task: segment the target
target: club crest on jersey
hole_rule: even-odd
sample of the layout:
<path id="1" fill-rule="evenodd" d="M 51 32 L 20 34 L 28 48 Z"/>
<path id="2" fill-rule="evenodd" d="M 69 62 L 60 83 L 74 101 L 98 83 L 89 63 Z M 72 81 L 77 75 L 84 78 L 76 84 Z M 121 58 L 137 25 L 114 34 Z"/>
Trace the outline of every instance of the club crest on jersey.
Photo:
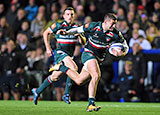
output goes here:
<path id="1" fill-rule="evenodd" d="M 97 26 L 92 30 L 101 31 L 100 28 L 100 26 Z"/>

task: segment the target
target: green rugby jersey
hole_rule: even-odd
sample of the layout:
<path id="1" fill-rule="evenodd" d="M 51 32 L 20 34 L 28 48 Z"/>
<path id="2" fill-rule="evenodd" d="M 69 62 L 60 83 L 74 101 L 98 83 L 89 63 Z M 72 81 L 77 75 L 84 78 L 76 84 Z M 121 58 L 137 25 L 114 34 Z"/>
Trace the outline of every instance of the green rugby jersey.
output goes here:
<path id="1" fill-rule="evenodd" d="M 86 52 L 90 52 L 94 54 L 99 60 L 99 61 L 103 61 L 106 55 L 108 47 L 109 48 L 111 44 L 111 43 L 116 42 L 123 43 L 124 41 L 124 39 L 120 32 L 116 29 L 112 30 L 114 31 L 109 31 L 109 30 L 105 32 L 103 30 L 102 26 L 102 22 L 91 22 L 91 23 L 84 25 L 83 28 L 84 32 L 88 32 L 89 34 L 88 40 L 85 46 L 85 50 Z"/>
<path id="2" fill-rule="evenodd" d="M 58 44 L 57 49 L 60 49 L 67 53 L 68 55 L 73 56 L 73 55 L 75 48 L 75 47 L 78 42 L 78 37 L 76 37 L 73 35 L 64 35 L 56 34 L 56 33 L 59 29 L 63 29 L 67 31 L 68 30 L 72 28 L 78 27 L 79 25 L 74 23 L 70 25 L 65 21 L 64 21 L 60 23 L 55 23 L 50 26 L 50 28 L 55 35 L 56 39 Z"/>

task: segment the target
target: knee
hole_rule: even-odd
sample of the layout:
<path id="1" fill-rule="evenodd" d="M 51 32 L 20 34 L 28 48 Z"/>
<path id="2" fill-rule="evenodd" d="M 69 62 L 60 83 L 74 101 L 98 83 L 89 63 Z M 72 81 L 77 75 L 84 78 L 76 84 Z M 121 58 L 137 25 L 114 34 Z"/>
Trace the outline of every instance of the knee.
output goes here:
<path id="1" fill-rule="evenodd" d="M 99 81 L 101 76 L 97 74 L 96 74 L 91 78 L 95 81 Z"/>

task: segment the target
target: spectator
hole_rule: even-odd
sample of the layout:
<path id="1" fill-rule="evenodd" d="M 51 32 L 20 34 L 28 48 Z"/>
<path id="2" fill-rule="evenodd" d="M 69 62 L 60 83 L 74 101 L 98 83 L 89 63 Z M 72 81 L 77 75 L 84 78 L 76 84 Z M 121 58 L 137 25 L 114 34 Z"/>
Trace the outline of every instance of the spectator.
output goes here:
<path id="1" fill-rule="evenodd" d="M 143 101 L 144 85 L 144 80 L 146 76 L 147 72 L 146 71 L 146 61 L 143 53 L 142 52 L 138 43 L 134 43 L 132 47 L 132 49 L 133 51 L 126 56 L 126 59 L 132 61 L 133 65 L 133 74 L 135 81 L 135 85 L 134 83 L 136 94 L 136 96 L 142 101 Z"/>
<path id="2" fill-rule="evenodd" d="M 129 42 L 129 47 L 132 48 L 133 44 L 138 42 L 138 40 L 137 40 L 139 35 L 138 32 L 138 30 L 133 30 L 132 33 L 132 37 Z"/>
<path id="3" fill-rule="evenodd" d="M 142 14 L 146 14 L 146 11 L 143 5 L 138 5 L 137 8 L 136 20 L 139 22 L 140 22 L 141 16 Z"/>
<path id="4" fill-rule="evenodd" d="M 47 21 L 51 20 L 52 15 L 54 12 L 58 12 L 59 14 L 59 10 L 58 5 L 56 2 L 53 2 L 50 7 L 49 11 L 47 13 L 47 20 L 46 18 Z"/>
<path id="5" fill-rule="evenodd" d="M 42 13 L 44 17 L 45 20 L 49 19 L 48 18 L 48 16 L 46 14 L 46 7 L 43 5 L 42 5 L 38 7 L 38 13 L 36 14 Z"/>
<path id="6" fill-rule="evenodd" d="M 136 93 L 133 86 L 134 86 L 134 77 L 132 71 L 132 62 L 130 61 L 126 61 L 124 65 L 124 72 L 120 75 L 118 79 L 118 83 L 117 86 L 118 84 L 118 89 L 116 91 L 112 91 L 109 95 L 110 100 L 113 101 L 120 101 L 120 99 L 125 99 L 123 100 L 128 102 L 132 100 L 131 99 Z"/>
<path id="7" fill-rule="evenodd" d="M 128 12 L 127 15 L 127 22 L 130 29 L 132 29 L 132 26 L 134 22 L 135 18 L 135 13 L 133 12 Z"/>
<path id="8" fill-rule="evenodd" d="M 19 30 L 20 31 L 21 30 L 21 26 L 23 21 L 26 21 L 27 19 L 25 16 L 25 11 L 22 9 L 18 9 L 17 14 L 17 16 L 14 22 L 13 27 L 15 28 L 13 28 L 15 35 L 16 36 Z"/>
<path id="9" fill-rule="evenodd" d="M 84 7 L 82 5 L 78 5 L 76 9 L 77 16 L 77 20 L 82 23 L 84 22 L 85 15 L 84 12 Z"/>
<path id="10" fill-rule="evenodd" d="M 144 36 L 142 37 L 146 38 L 146 34 L 145 31 L 140 28 L 140 24 L 136 21 L 134 22 L 132 28 L 133 26 L 133 31 L 134 29 L 138 30 L 138 34 Z"/>
<path id="11" fill-rule="evenodd" d="M 128 44 L 131 37 L 131 29 L 129 28 L 126 20 L 122 20 L 121 23 L 120 30 L 122 33 L 127 42 Z"/>
<path id="12" fill-rule="evenodd" d="M 22 33 L 26 35 L 29 42 L 32 42 L 32 34 L 30 30 L 30 26 L 28 21 L 24 21 L 23 23 L 22 21 L 21 30 L 17 33 Z"/>
<path id="13" fill-rule="evenodd" d="M 118 8 L 117 15 L 118 20 L 125 20 L 126 18 L 125 13 L 123 8 Z"/>
<path id="14" fill-rule="evenodd" d="M 28 42 L 28 40 L 27 36 L 23 33 L 18 33 L 17 36 L 17 50 L 21 52 L 22 54 L 23 52 L 23 55 L 27 57 L 28 56 L 30 55 L 30 51 L 35 50 L 35 47 L 31 44 Z"/>
<path id="15" fill-rule="evenodd" d="M 0 18 L 4 17 L 5 15 L 5 8 L 3 3 L 0 3 Z"/>
<path id="16" fill-rule="evenodd" d="M 132 12 L 136 14 L 137 13 L 136 10 L 136 6 L 134 2 L 130 2 L 132 3 L 129 3 L 128 10 L 128 12 Z"/>
<path id="17" fill-rule="evenodd" d="M 72 6 L 75 10 L 79 4 L 79 0 L 72 0 Z"/>
<path id="18" fill-rule="evenodd" d="M 152 25 L 146 30 L 147 38 L 147 39 L 151 44 L 152 42 L 155 36 L 156 37 L 158 34 L 158 30 L 156 26 Z"/>
<path id="19" fill-rule="evenodd" d="M 7 43 L 7 52 L 6 52 L 2 55 L 2 59 L 3 65 L 1 62 L 3 70 L 2 83 L 3 98 L 4 100 L 8 100 L 10 97 L 10 91 L 13 96 L 15 100 L 19 100 L 20 98 L 19 90 L 18 89 L 19 85 L 18 74 L 21 74 L 19 73 L 23 72 L 24 63 L 22 62 L 24 61 L 22 57 L 24 57 L 21 54 L 16 51 L 15 47 L 15 43 L 11 40 L 10 39 Z"/>
<path id="20" fill-rule="evenodd" d="M 51 16 L 51 21 L 50 19 L 44 29 L 45 30 L 52 24 L 56 22 L 58 22 L 58 23 L 63 21 L 59 19 L 59 13 L 57 12 L 53 12 Z"/>
<path id="21" fill-rule="evenodd" d="M 40 38 L 42 37 L 43 33 L 44 30 L 43 30 L 46 25 L 46 21 L 43 14 L 42 13 L 38 13 L 40 14 L 37 14 L 36 19 L 31 22 L 31 26 L 30 30 L 33 34 L 33 36 L 36 42 L 36 46 L 39 46 L 41 43 L 41 39 Z"/>
<path id="22" fill-rule="evenodd" d="M 98 21 L 102 20 L 101 14 L 99 12 L 96 7 L 96 6 L 92 1 L 92 4 L 91 2 L 89 6 L 89 10 L 87 14 L 87 15 L 91 17 L 93 21 Z"/>
<path id="23" fill-rule="evenodd" d="M 153 43 L 151 43 L 153 48 L 160 49 L 160 28 L 158 31 L 158 35 L 155 37 L 154 38 L 152 42 Z"/>
<path id="24" fill-rule="evenodd" d="M 160 18 L 160 1 L 156 0 L 154 4 L 154 11 L 151 13 L 156 14 L 157 14 L 158 18 Z"/>
<path id="25" fill-rule="evenodd" d="M 0 64 L 0 99 L 4 99 L 2 97 L 2 80 L 1 79 L 3 75 L 3 66 L 4 65 Z M 7 47 L 6 48 L 6 43 L 2 43 L 4 44 L 1 44 L 0 49 L 0 62 L 2 62 L 2 56 L 5 51 L 6 51 Z"/>
<path id="26" fill-rule="evenodd" d="M 147 50 L 152 49 L 150 42 L 147 40 L 141 35 L 139 36 L 138 37 L 138 42 L 141 48 L 142 49 L 143 49 Z"/>
<path id="27" fill-rule="evenodd" d="M 17 16 L 17 9 L 16 4 L 11 4 L 10 8 L 7 13 L 6 16 L 6 17 L 8 24 L 13 28 L 11 29 L 15 29 L 13 27 L 15 26 L 13 26 Z"/>
<path id="28" fill-rule="evenodd" d="M 15 40 L 14 33 L 14 32 L 10 26 L 8 24 L 5 17 L 2 17 L 0 20 L 0 27 L 3 31 L 5 37 L 7 41 L 10 39 Z"/>
<path id="29" fill-rule="evenodd" d="M 29 0 L 29 5 L 24 8 L 24 9 L 26 13 L 27 17 L 28 20 L 31 21 L 35 19 L 38 11 L 38 7 L 35 3 L 35 0 Z"/>
<path id="30" fill-rule="evenodd" d="M 40 71 L 44 69 L 45 68 L 41 65 L 44 65 L 44 56 L 42 48 L 37 48 L 36 50 L 32 50 L 30 54 L 30 56 L 29 54 L 27 58 L 28 64 L 28 70 L 31 71 Z"/>
<path id="31" fill-rule="evenodd" d="M 148 18 L 149 17 L 145 14 L 142 14 L 139 21 L 141 21 L 139 23 L 142 30 L 146 31 L 148 28 L 150 24 Z"/>
<path id="32" fill-rule="evenodd" d="M 7 42 L 7 39 L 4 35 L 4 33 L 2 28 L 0 28 L 0 46 L 5 42 Z"/>
<path id="33" fill-rule="evenodd" d="M 59 13 L 60 15 L 60 19 L 63 19 L 63 14 L 64 10 L 68 7 L 68 5 L 65 0 L 60 0 L 58 1 L 60 5 Z"/>
<path id="34" fill-rule="evenodd" d="M 160 26 L 160 24 L 158 16 L 156 13 L 153 13 L 153 14 L 150 21 L 152 25 L 153 24 L 155 26 L 159 28 Z"/>

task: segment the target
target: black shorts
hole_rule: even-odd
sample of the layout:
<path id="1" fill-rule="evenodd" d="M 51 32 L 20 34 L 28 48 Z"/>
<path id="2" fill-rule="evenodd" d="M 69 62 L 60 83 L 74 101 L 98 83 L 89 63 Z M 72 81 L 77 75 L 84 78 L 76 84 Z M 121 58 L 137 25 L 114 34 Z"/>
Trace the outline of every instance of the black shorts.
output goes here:
<path id="1" fill-rule="evenodd" d="M 1 81 L 2 85 L 1 83 L 2 89 L 2 91 L 5 92 L 10 92 L 10 90 L 11 90 L 16 93 L 17 91 L 18 93 L 19 84 L 19 80 L 17 75 L 15 74 L 12 74 L 8 75 L 4 75 L 1 80 L 2 82 Z"/>

